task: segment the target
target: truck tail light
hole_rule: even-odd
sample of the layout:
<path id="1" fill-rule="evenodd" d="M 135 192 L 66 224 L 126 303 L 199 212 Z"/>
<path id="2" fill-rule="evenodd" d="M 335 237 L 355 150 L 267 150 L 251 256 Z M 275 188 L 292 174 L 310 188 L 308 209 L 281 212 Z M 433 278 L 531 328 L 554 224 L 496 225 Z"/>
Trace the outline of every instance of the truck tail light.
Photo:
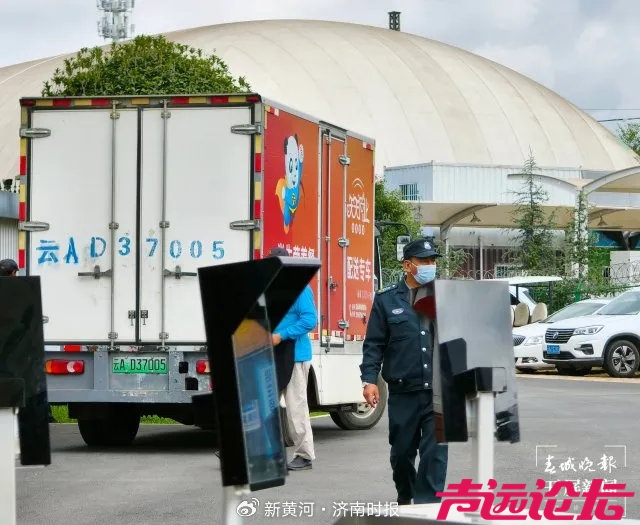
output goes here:
<path id="1" fill-rule="evenodd" d="M 199 374 L 208 374 L 210 371 L 209 364 L 208 360 L 198 360 L 196 363 L 196 372 Z"/>
<path id="2" fill-rule="evenodd" d="M 63 351 L 66 352 L 80 352 L 82 348 L 81 345 L 64 345 L 63 347 Z"/>
<path id="3" fill-rule="evenodd" d="M 84 371 L 84 360 L 47 360 L 45 364 L 45 369 L 47 374 L 56 375 L 63 375 L 82 374 Z"/>

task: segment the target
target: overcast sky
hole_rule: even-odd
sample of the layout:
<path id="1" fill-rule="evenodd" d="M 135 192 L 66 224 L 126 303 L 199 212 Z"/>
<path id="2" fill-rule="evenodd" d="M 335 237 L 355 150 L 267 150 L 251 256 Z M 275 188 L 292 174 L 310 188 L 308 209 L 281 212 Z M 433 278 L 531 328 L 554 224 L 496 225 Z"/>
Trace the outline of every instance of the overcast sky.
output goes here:
<path id="1" fill-rule="evenodd" d="M 135 34 L 152 34 L 193 27 L 245 20 L 292 18 L 334 20 L 387 27 L 389 10 L 401 11 L 401 30 L 448 43 L 497 61 L 522 73 L 549 87 L 599 119 L 640 116 L 640 0 L 297 0 L 137 0 L 133 15 Z M 100 45 L 106 43 L 97 34 L 98 11 L 95 0 L 0 0 L 0 67 L 29 60 L 75 51 L 84 46 Z"/>

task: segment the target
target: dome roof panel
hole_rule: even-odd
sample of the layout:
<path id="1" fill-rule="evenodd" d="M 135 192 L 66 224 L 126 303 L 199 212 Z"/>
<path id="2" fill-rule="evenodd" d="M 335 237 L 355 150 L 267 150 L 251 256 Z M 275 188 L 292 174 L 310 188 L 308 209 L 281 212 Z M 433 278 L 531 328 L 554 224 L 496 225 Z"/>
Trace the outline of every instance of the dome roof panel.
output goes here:
<path id="1" fill-rule="evenodd" d="M 539 166 L 550 167 L 580 167 L 591 170 L 617 170 L 639 164 L 639 159 L 608 130 L 557 94 L 513 70 L 458 48 L 411 34 L 355 24 L 302 20 L 268 20 L 216 25 L 168 33 L 167 38 L 217 54 L 227 63 L 232 74 L 246 77 L 254 91 L 283 104 L 375 139 L 377 172 L 381 174 L 384 166 L 431 162 L 485 165 L 521 165 L 531 149 Z M 4 178 L 17 174 L 19 111 L 19 97 L 39 95 L 43 84 L 66 57 L 62 56 L 0 68 L 0 170 Z"/>

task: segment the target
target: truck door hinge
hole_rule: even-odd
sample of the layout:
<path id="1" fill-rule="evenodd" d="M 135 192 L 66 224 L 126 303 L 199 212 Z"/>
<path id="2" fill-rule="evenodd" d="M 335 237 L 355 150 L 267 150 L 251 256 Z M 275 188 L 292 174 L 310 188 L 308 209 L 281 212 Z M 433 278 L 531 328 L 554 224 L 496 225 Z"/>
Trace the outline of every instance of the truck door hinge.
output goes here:
<path id="1" fill-rule="evenodd" d="M 254 220 L 244 220 L 232 221 L 229 225 L 230 229 L 235 230 L 245 231 L 256 230 L 261 230 L 261 222 L 258 218 Z"/>
<path id="2" fill-rule="evenodd" d="M 31 139 L 47 137 L 51 135 L 51 130 L 46 128 L 21 128 L 19 133 L 21 138 L 31 138 Z"/>
<path id="3" fill-rule="evenodd" d="M 167 110 L 163 110 L 161 113 L 161 118 L 166 119 L 170 118 L 171 116 L 171 112 Z"/>
<path id="4" fill-rule="evenodd" d="M 109 332 L 108 337 L 109 340 L 116 340 L 118 337 L 118 333 L 116 332 Z"/>
<path id="5" fill-rule="evenodd" d="M 338 239 L 338 246 L 340 246 L 342 248 L 348 247 L 350 244 L 350 243 L 349 239 L 345 237 L 342 237 Z"/>
<path id="6" fill-rule="evenodd" d="M 159 333 L 159 339 L 163 341 L 168 339 L 169 338 L 169 334 L 166 332 L 163 332 Z"/>
<path id="7" fill-rule="evenodd" d="M 120 118 L 120 112 L 114 109 L 110 113 L 110 117 L 112 120 L 116 120 Z"/>
<path id="8" fill-rule="evenodd" d="M 235 134 L 247 135 L 260 134 L 262 133 L 262 123 L 256 123 L 254 124 L 243 124 L 231 126 L 231 132 Z"/>
<path id="9" fill-rule="evenodd" d="M 350 157 L 346 155 L 340 155 L 338 158 L 339 162 L 341 165 L 346 166 L 350 165 Z"/>
<path id="10" fill-rule="evenodd" d="M 26 221 L 18 223 L 18 230 L 20 231 L 33 232 L 48 231 L 50 227 L 49 223 L 36 221 Z"/>

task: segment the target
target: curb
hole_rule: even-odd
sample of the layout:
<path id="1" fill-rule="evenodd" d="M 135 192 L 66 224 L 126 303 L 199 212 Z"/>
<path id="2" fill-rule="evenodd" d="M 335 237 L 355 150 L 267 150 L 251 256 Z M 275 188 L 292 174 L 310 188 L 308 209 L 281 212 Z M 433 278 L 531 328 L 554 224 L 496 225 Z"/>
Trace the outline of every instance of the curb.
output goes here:
<path id="1" fill-rule="evenodd" d="M 582 376 L 578 377 L 566 376 L 537 375 L 533 374 L 517 374 L 516 377 L 521 377 L 531 379 L 565 380 L 570 381 L 586 381 L 597 382 L 620 383 L 640 385 L 639 378 L 623 378 L 601 377 L 596 377 Z"/>

